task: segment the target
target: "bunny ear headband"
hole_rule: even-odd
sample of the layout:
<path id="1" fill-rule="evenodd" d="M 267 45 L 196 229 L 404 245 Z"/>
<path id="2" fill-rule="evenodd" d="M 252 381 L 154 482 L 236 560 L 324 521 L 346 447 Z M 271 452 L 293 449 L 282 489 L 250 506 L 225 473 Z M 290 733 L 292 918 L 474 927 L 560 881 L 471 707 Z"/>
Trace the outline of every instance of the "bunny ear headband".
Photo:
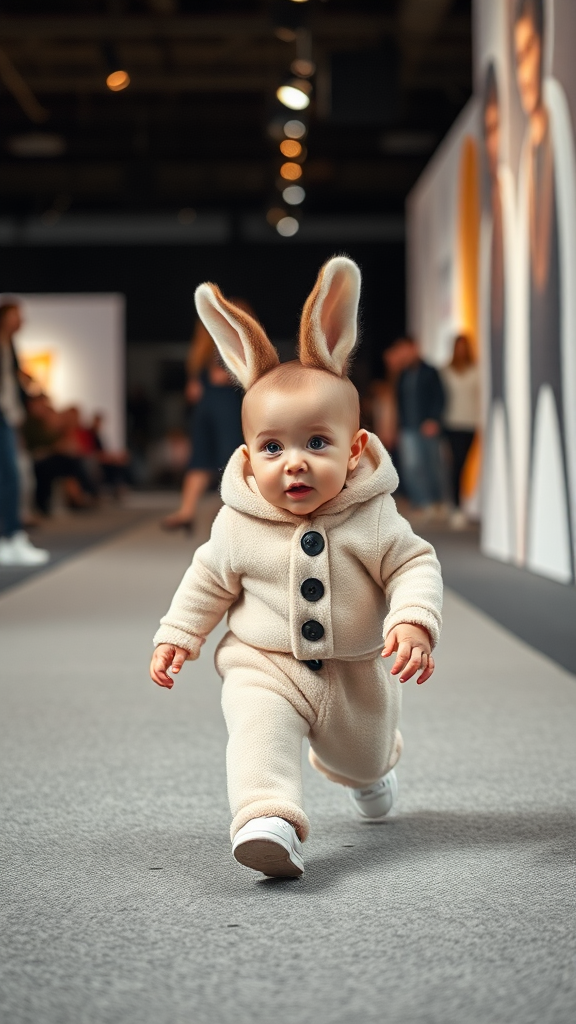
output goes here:
<path id="1" fill-rule="evenodd" d="M 357 333 L 357 318 L 361 279 L 360 271 L 356 264 L 346 257 L 332 257 L 321 270 L 314 288 L 305 304 L 302 315 L 299 342 L 299 358 L 302 365 L 326 370 L 340 376 L 346 376 L 347 364 L 356 343 Z M 227 367 L 245 390 L 249 389 L 259 378 L 279 364 L 278 354 L 260 325 L 248 314 L 224 298 L 216 284 L 204 283 L 197 288 L 195 295 L 196 307 L 201 320 L 213 338 Z"/>

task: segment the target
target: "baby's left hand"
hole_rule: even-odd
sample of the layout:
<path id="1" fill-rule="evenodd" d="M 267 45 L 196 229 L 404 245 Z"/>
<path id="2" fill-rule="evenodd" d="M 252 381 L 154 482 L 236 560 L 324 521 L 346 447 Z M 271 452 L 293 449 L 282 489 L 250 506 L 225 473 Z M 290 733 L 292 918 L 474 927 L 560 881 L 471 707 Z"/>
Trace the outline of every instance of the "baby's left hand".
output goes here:
<path id="1" fill-rule="evenodd" d="M 426 629 L 415 624 L 407 623 L 401 623 L 388 634 L 382 657 L 389 657 L 394 651 L 398 652 L 395 662 L 391 670 L 392 675 L 401 672 L 400 683 L 405 682 L 421 669 L 423 670 L 417 681 L 418 685 L 424 683 L 433 673 L 435 665 L 431 652 L 431 644 L 429 635 Z"/>

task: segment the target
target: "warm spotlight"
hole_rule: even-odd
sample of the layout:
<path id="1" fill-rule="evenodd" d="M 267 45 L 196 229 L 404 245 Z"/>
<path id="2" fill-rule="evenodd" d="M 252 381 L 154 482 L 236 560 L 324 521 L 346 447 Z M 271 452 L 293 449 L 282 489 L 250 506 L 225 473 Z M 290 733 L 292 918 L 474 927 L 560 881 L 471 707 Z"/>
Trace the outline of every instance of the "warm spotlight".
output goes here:
<path id="1" fill-rule="evenodd" d="M 295 139 L 301 139 L 307 132 L 306 126 L 302 121 L 295 119 L 290 119 L 284 124 L 283 129 L 284 133 L 288 138 Z"/>
<path id="2" fill-rule="evenodd" d="M 276 227 L 279 222 L 284 218 L 286 218 L 286 212 L 283 208 L 279 207 L 273 207 L 267 211 L 266 218 L 267 221 L 272 227 Z"/>
<path id="3" fill-rule="evenodd" d="M 276 229 L 281 236 L 285 237 L 290 237 L 296 234 L 299 229 L 299 222 L 295 217 L 289 216 L 285 216 L 279 220 L 276 225 Z"/>
<path id="4" fill-rule="evenodd" d="M 115 92 L 122 91 L 130 85 L 130 76 L 125 70 L 119 70 L 109 74 L 106 80 L 106 84 L 110 90 Z"/>
<path id="5" fill-rule="evenodd" d="M 292 73 L 303 78 L 307 78 L 313 75 L 316 70 L 316 66 L 312 59 L 300 57 L 294 60 L 290 66 Z"/>
<path id="6" fill-rule="evenodd" d="M 302 110 L 307 108 L 310 103 L 310 96 L 311 88 L 310 83 L 305 80 L 299 80 L 295 79 L 282 85 L 277 90 L 276 95 L 280 102 L 287 107 L 294 110 Z"/>
<path id="7" fill-rule="evenodd" d="M 287 139 L 280 144 L 280 150 L 283 155 L 288 158 L 296 158 L 300 156 L 302 152 L 302 146 L 298 141 Z"/>
<path id="8" fill-rule="evenodd" d="M 306 193 L 302 187 L 298 185 L 292 185 L 285 188 L 282 192 L 282 196 L 285 202 L 289 205 L 299 205 L 304 201 Z"/>
<path id="9" fill-rule="evenodd" d="M 280 173 L 281 177 L 289 181 L 297 181 L 302 175 L 302 168 L 298 164 L 291 162 L 285 162 L 280 168 Z"/>

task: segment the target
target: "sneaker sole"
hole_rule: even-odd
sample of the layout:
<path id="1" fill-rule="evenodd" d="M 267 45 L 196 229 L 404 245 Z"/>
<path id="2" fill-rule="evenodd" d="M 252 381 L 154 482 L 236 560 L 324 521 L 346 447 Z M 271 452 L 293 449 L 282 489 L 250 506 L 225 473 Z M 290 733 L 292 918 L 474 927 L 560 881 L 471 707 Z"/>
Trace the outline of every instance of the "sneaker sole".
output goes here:
<path id="1" fill-rule="evenodd" d="M 270 877 L 285 877 L 298 878 L 303 874 L 304 868 L 302 860 L 295 852 L 288 849 L 277 840 L 260 837 L 253 837 L 245 840 L 233 848 L 233 855 L 238 862 L 245 866 L 258 871 Z"/>

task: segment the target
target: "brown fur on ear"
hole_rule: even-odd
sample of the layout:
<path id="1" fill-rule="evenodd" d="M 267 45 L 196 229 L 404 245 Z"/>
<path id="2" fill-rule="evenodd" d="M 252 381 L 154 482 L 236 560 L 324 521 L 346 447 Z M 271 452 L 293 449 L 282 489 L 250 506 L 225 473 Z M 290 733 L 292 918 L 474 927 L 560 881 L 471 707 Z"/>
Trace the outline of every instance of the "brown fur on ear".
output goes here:
<path id="1" fill-rule="evenodd" d="M 346 376 L 350 356 L 356 344 L 357 332 L 357 319 L 361 280 L 359 267 L 347 257 L 333 257 L 322 267 L 315 285 L 305 304 L 301 320 L 299 346 L 299 358 L 303 365 L 312 366 L 332 372 L 340 376 Z"/>
<path id="2" fill-rule="evenodd" d="M 245 311 L 224 297 L 216 284 L 204 283 L 196 289 L 195 298 L 196 306 L 199 316 L 214 340 L 227 367 L 243 388 L 247 390 L 263 375 L 279 363 L 279 357 L 261 325 Z"/>

